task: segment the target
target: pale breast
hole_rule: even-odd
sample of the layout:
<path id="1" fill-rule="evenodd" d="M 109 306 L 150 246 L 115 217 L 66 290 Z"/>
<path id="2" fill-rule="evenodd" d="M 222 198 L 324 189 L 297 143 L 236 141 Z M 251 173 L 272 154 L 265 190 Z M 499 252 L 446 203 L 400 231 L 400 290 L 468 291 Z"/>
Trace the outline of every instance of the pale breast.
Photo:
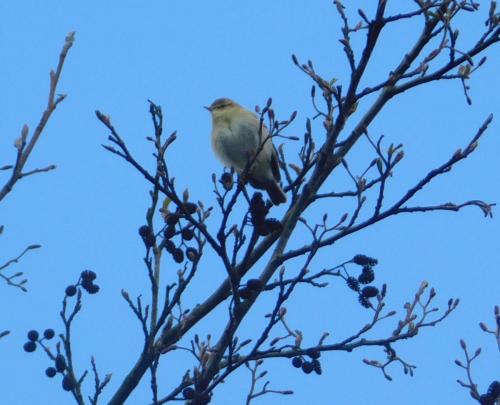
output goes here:
<path id="1" fill-rule="evenodd" d="M 263 148 L 259 149 L 260 140 L 259 139 L 257 126 L 259 120 L 233 120 L 230 122 L 220 122 L 216 125 L 217 129 L 212 131 L 212 146 L 219 159 L 228 167 L 233 167 L 236 171 L 241 173 L 246 167 L 249 159 L 254 159 L 256 152 L 260 151 L 256 161 L 262 163 L 266 162 L 268 164 L 256 164 L 258 171 L 261 171 L 265 167 L 267 172 L 273 149 L 270 139 L 266 142 Z M 263 128 L 262 135 L 263 141 L 268 135 L 267 130 Z M 252 171 L 257 168 L 254 167 Z"/>
<path id="2" fill-rule="evenodd" d="M 232 130 L 227 127 L 212 131 L 212 146 L 216 155 L 226 167 L 231 167 L 240 172 L 244 170 L 246 163 L 246 155 L 242 149 L 237 137 L 234 136 Z"/>

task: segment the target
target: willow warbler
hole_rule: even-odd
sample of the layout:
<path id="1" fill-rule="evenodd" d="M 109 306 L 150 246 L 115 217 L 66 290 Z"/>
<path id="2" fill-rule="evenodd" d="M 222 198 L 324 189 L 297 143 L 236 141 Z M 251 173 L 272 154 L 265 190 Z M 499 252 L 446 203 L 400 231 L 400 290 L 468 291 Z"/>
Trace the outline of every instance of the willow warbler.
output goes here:
<path id="1" fill-rule="evenodd" d="M 228 98 L 221 98 L 214 101 L 207 109 L 211 112 L 212 120 L 212 131 L 211 136 L 212 146 L 217 157 L 228 167 L 232 167 L 237 173 L 241 174 L 247 169 L 245 176 L 254 188 L 266 190 L 273 204 L 277 205 L 286 201 L 286 197 L 279 183 L 281 179 L 278 161 L 277 153 L 267 129 L 263 125 L 260 136 L 259 131 L 260 123 L 258 117 L 254 114 Z"/>

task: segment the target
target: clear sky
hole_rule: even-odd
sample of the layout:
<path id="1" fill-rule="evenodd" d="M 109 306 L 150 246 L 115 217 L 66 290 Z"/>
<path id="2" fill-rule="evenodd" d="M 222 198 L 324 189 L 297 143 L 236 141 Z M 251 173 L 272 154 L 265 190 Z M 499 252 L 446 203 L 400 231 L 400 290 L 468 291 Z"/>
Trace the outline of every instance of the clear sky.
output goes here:
<path id="1" fill-rule="evenodd" d="M 0 330 L 11 329 L 11 334 L 0 341 L 1 404 L 71 404 L 73 399 L 60 388 L 60 380 L 49 380 L 43 372 L 50 362 L 41 351 L 29 355 L 21 349 L 28 329 L 62 328 L 58 316 L 65 287 L 76 280 L 81 270 L 89 268 L 97 272 L 101 293 L 84 297 L 84 308 L 76 321 L 73 341 L 78 371 L 90 367 L 90 356 L 95 355 L 100 372 L 114 374 L 103 399 L 108 399 L 138 357 L 142 342 L 140 326 L 119 294 L 121 289 L 148 297 L 148 278 L 142 262 L 144 246 L 137 233 L 149 201 L 147 184 L 132 168 L 102 149 L 108 133 L 93 115 L 96 108 L 108 113 L 131 149 L 149 168 L 152 164 L 151 149 L 144 137 L 152 134 L 147 98 L 163 106 L 166 131 L 178 130 L 178 139 L 167 157 L 180 189 L 189 188 L 192 198 L 216 206 L 210 176 L 223 170 L 209 148 L 210 119 L 203 106 L 224 95 L 250 108 L 272 97 L 276 112 L 283 120 L 296 109 L 299 115 L 288 133 L 302 136 L 306 118 L 311 116 L 310 80 L 291 63 L 291 54 L 313 60 L 320 74 L 347 83 L 348 68 L 339 43 L 341 25 L 331 1 L 259 0 L 248 2 L 222 1 L 95 1 L 75 2 L 21 0 L 0 2 L 0 166 L 14 161 L 13 143 L 25 122 L 33 129 L 46 103 L 49 77 L 67 33 L 76 30 L 76 41 L 65 66 L 59 90 L 69 95 L 53 116 L 28 165 L 33 168 L 55 163 L 58 170 L 24 179 L 0 205 L 0 223 L 6 227 L 1 239 L 0 263 L 12 257 L 29 244 L 39 243 L 44 247 L 27 255 L 13 270 L 25 272 L 29 279 L 28 294 L 0 284 Z M 458 341 L 463 337 L 471 347 L 482 346 L 484 350 L 473 371 L 482 392 L 499 373 L 498 351 L 492 339 L 477 328 L 480 320 L 492 324 L 493 305 L 498 304 L 500 228 L 497 217 L 485 220 L 478 209 L 470 208 L 458 213 L 413 214 L 391 218 L 345 240 L 322 253 L 313 264 L 315 269 L 338 264 L 361 252 L 378 258 L 377 284 L 388 283 L 388 307 L 401 313 L 404 302 L 411 299 L 422 280 L 427 280 L 439 292 L 435 303 L 444 308 L 449 297 L 461 297 L 461 307 L 438 327 L 425 330 L 415 339 L 395 346 L 404 360 L 417 366 L 415 377 L 406 377 L 396 365 L 390 370 L 394 380 L 388 383 L 379 371 L 362 364 L 362 358 L 385 360 L 383 351 L 374 347 L 350 353 L 330 353 L 322 356 L 323 376 L 307 375 L 292 368 L 287 360 L 265 362 L 274 389 L 294 389 L 294 397 L 263 396 L 255 404 L 381 404 L 469 403 L 468 393 L 455 382 L 464 376 L 452 361 L 462 356 Z M 490 112 L 497 115 L 476 152 L 417 196 L 417 205 L 482 199 L 488 202 L 500 202 L 499 142 L 499 50 L 492 49 L 488 61 L 470 81 L 473 106 L 467 106 L 459 82 L 436 83 L 410 92 L 390 102 L 369 130 L 375 136 L 384 134 L 387 143 L 404 143 L 405 157 L 389 184 L 388 199 L 393 201 L 432 169 L 447 160 L 459 148 L 464 147 Z M 317 291 L 304 286 L 287 306 L 291 326 L 304 332 L 307 345 L 314 345 L 323 331 L 330 331 L 332 343 L 350 335 L 369 320 L 369 312 L 360 307 L 338 279 L 327 288 Z M 366 85 L 387 75 L 419 33 L 417 24 L 403 21 L 383 35 L 367 75 Z M 208 255 L 186 300 L 186 308 L 206 298 L 224 275 L 216 258 Z M 249 373 L 243 369 L 216 390 L 215 404 L 242 403 L 250 383 Z M 176 354 L 162 366 L 159 395 L 166 392 L 192 364 L 186 355 Z M 459 29 L 466 45 L 479 35 L 488 11 L 484 9 Z M 257 306 L 242 330 L 241 339 L 253 335 L 262 325 L 262 316 L 270 307 Z M 226 311 L 221 311 L 191 333 L 219 335 Z M 373 158 L 372 151 L 361 142 L 349 162 L 359 172 Z M 151 400 L 148 377 L 130 399 L 131 404 L 144 404 Z M 369 336 L 382 338 L 392 332 L 395 320 L 389 320 Z M 348 204 L 324 206 L 332 218 L 342 215 Z M 389 9 L 414 9 L 414 1 L 392 2 Z M 345 1 L 355 19 L 357 9 L 367 2 Z M 309 236 L 302 228 L 298 228 L 295 246 Z M 339 171 L 329 185 L 347 184 Z M 177 268 L 168 261 L 163 269 L 174 277 Z M 320 125 L 314 125 L 319 144 L 323 138 Z M 293 160 L 294 145 L 286 145 Z"/>

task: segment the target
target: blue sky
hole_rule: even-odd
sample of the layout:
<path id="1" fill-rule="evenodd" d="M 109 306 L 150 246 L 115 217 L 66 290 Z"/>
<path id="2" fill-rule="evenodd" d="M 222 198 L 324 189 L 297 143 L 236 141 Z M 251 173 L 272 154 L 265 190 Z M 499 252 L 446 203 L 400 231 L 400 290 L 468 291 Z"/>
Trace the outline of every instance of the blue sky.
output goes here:
<path id="1" fill-rule="evenodd" d="M 84 308 L 75 325 L 75 353 L 78 370 L 88 368 L 93 354 L 102 373 L 113 373 L 113 379 L 103 398 L 108 398 L 134 363 L 142 344 L 140 327 L 120 295 L 121 289 L 148 297 L 148 279 L 142 260 L 144 247 L 137 233 L 148 204 L 148 186 L 133 169 L 101 148 L 108 134 L 94 116 L 95 108 L 111 115 L 114 124 L 139 159 L 151 168 L 151 150 L 144 138 L 152 133 L 147 98 L 163 106 L 166 132 L 177 130 L 178 137 L 167 158 L 180 189 L 189 188 L 192 198 L 215 206 L 210 177 L 223 170 L 209 148 L 210 119 L 203 106 L 224 95 L 250 108 L 272 97 L 277 115 L 285 120 L 295 109 L 299 113 L 288 134 L 303 135 L 305 119 L 313 114 L 309 96 L 311 81 L 290 62 L 292 52 L 303 60 L 311 59 L 320 74 L 346 82 L 349 71 L 339 43 L 340 23 L 332 3 L 291 0 L 240 2 L 95 1 L 71 2 L 20 0 L 0 3 L 0 112 L 0 164 L 12 163 L 14 156 L 13 142 L 26 122 L 33 129 L 46 103 L 49 70 L 54 67 L 66 33 L 76 30 L 76 41 L 67 60 L 59 90 L 69 95 L 52 118 L 28 165 L 32 168 L 56 163 L 58 170 L 22 180 L 0 206 L 0 223 L 4 225 L 0 262 L 11 258 L 28 244 L 39 243 L 44 247 L 26 256 L 15 268 L 29 276 L 28 294 L 1 285 L 0 329 L 10 329 L 12 334 L 0 341 L 2 389 L 2 403 L 19 404 L 31 403 L 35 394 L 43 403 L 60 404 L 72 403 L 69 395 L 61 390 L 59 381 L 50 380 L 43 374 L 50 361 L 39 351 L 29 356 L 21 350 L 28 329 L 61 328 L 58 315 L 64 290 L 86 267 L 96 271 L 102 291 L 94 297 L 84 296 Z M 306 375 L 292 368 L 286 360 L 265 362 L 274 389 L 294 389 L 294 397 L 263 396 L 254 403 L 285 403 L 398 404 L 403 397 L 406 405 L 431 403 L 467 403 L 469 394 L 454 381 L 464 377 L 452 361 L 461 356 L 458 340 L 464 337 L 472 347 L 484 347 L 474 370 L 481 391 L 498 375 L 498 354 L 493 340 L 478 329 L 478 321 L 492 322 L 492 308 L 498 301 L 499 273 L 497 255 L 500 230 L 497 217 L 486 219 L 472 207 L 459 213 L 412 214 L 388 219 L 323 251 L 312 265 L 317 269 L 338 264 L 361 252 L 378 258 L 377 283 L 389 284 L 388 307 L 402 312 L 404 302 L 412 298 L 422 280 L 427 280 L 439 292 L 435 302 L 444 308 L 449 297 L 461 297 L 461 307 L 442 324 L 395 348 L 404 359 L 418 366 L 414 378 L 406 377 L 396 365 L 392 370 L 393 382 L 387 382 L 379 372 L 362 364 L 361 358 L 385 359 L 379 348 L 323 355 L 323 376 Z M 488 202 L 500 202 L 498 159 L 499 58 L 496 49 L 488 52 L 489 60 L 470 80 L 473 105 L 467 106 L 459 82 L 445 82 L 418 88 L 391 101 L 369 129 L 373 136 L 384 134 L 387 143 L 404 143 L 405 157 L 389 184 L 387 199 L 394 201 L 425 174 L 449 158 L 457 148 L 464 147 L 490 112 L 497 116 L 474 155 L 437 180 L 414 199 L 417 205 L 482 199 Z M 316 291 L 304 286 L 287 306 L 290 324 L 304 332 L 307 345 L 314 345 L 323 331 L 329 331 L 336 342 L 366 323 L 370 316 L 337 279 L 328 288 Z M 417 23 L 398 23 L 381 38 L 363 85 L 379 80 L 391 70 L 419 33 Z M 215 256 L 208 255 L 186 299 L 186 308 L 203 300 L 225 275 Z M 216 391 L 215 404 L 242 403 L 250 383 L 248 372 L 243 369 Z M 182 352 L 165 361 L 161 374 L 164 394 L 192 364 Z M 255 308 L 248 322 L 242 326 L 242 338 L 256 333 L 273 301 L 271 297 Z M 486 8 L 459 28 L 466 48 L 480 34 L 486 14 Z M 374 157 L 364 141 L 354 148 L 349 164 L 359 172 Z M 226 312 L 218 312 L 191 333 L 218 335 Z M 151 400 L 147 377 L 129 402 L 143 404 Z M 341 215 L 351 204 L 324 205 L 332 219 Z M 327 184 L 333 188 L 348 184 L 339 170 Z M 391 319 L 371 336 L 386 336 L 395 326 Z M 309 235 L 300 227 L 290 246 L 300 245 Z M 392 3 L 390 10 L 413 9 L 413 1 Z M 165 279 L 175 276 L 176 266 L 165 262 Z M 363 2 L 345 1 L 353 16 Z M 320 143 L 324 135 L 318 122 L 313 129 Z M 290 159 L 298 147 L 287 143 Z M 308 218 L 320 217 L 324 211 L 314 211 Z"/>

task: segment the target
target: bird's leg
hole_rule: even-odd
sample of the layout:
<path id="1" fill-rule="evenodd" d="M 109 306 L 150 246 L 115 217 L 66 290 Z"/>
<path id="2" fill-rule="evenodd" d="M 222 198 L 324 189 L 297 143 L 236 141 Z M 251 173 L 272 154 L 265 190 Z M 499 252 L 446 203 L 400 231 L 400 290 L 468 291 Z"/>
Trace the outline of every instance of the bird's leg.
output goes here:
<path id="1" fill-rule="evenodd" d="M 237 184 L 239 188 L 244 188 L 244 186 L 248 183 L 249 179 L 249 176 L 247 172 L 245 171 L 239 174 L 238 175 L 238 179 Z"/>
<path id="2" fill-rule="evenodd" d="M 250 199 L 248 195 L 248 193 L 245 186 L 248 182 L 248 172 L 247 174 L 246 171 L 238 175 L 237 187 L 242 191 L 242 192 L 248 202 L 249 203 L 250 203 Z"/>
<path id="3" fill-rule="evenodd" d="M 243 186 L 242 190 L 243 194 L 249 205 L 250 205 L 250 198 L 247 191 L 245 187 Z"/>

